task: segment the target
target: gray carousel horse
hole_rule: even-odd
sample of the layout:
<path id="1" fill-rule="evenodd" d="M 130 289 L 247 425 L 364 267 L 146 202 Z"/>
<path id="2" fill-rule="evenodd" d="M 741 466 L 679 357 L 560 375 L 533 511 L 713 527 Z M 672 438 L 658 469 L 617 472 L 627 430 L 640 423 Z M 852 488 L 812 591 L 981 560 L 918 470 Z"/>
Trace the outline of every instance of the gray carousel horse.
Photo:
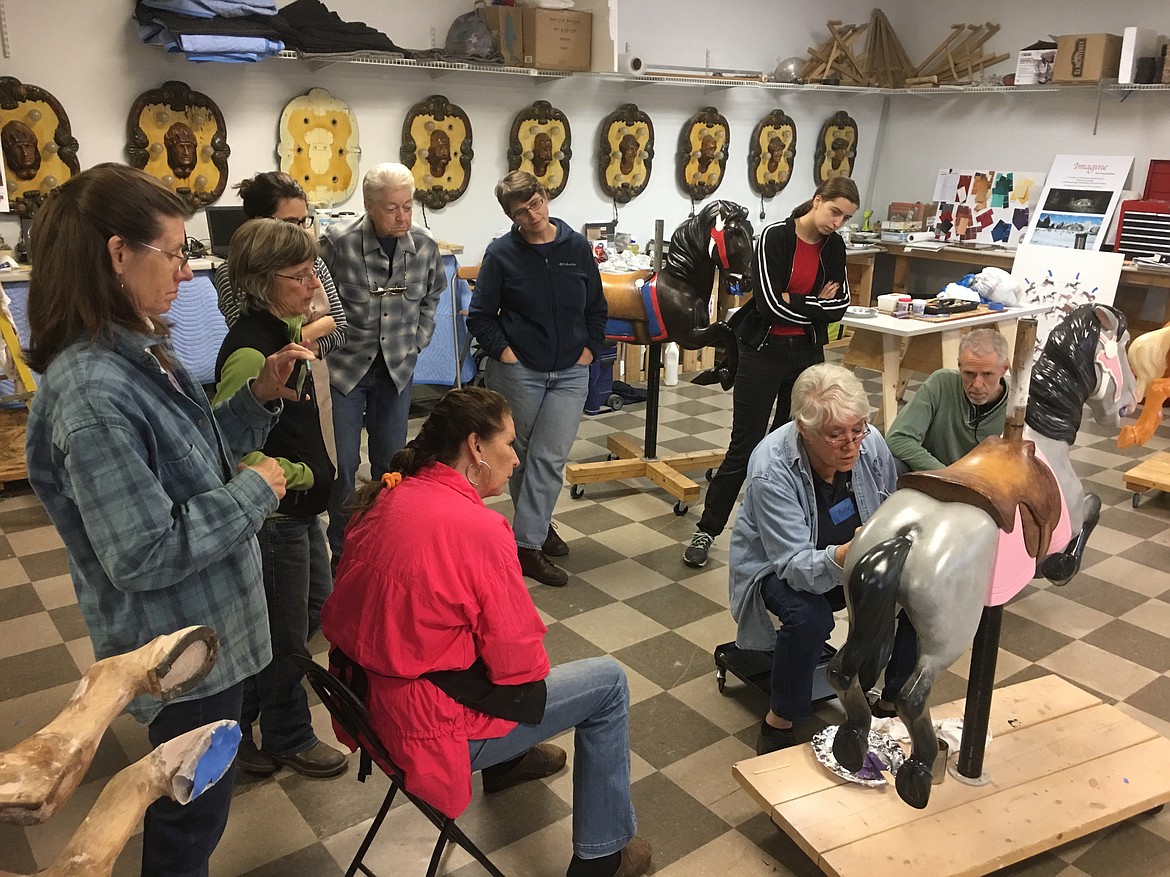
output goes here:
<path id="1" fill-rule="evenodd" d="M 892 650 L 896 606 L 902 605 L 918 633 L 918 661 L 896 701 L 896 711 L 912 735 L 913 753 L 896 775 L 897 792 L 911 807 L 927 806 L 938 740 L 926 705 L 934 680 L 970 647 L 986 607 L 1001 607 L 1038 573 L 1062 585 L 1078 571 L 1086 539 L 1099 517 L 1100 499 L 1085 492 L 1068 456 L 1086 404 L 1098 423 L 1118 428 L 1121 415 L 1135 406 L 1133 378 L 1126 355 L 1127 330 L 1124 315 L 1109 306 L 1084 306 L 1074 311 L 1052 331 L 1026 385 L 1029 389 L 1022 439 L 990 438 L 953 466 L 933 472 L 903 475 L 898 489 L 867 522 L 852 542 L 844 572 L 850 621 L 847 641 L 829 664 L 829 678 L 847 713 L 834 741 L 833 755 L 847 770 L 859 770 L 867 753 L 871 714 L 864 692 L 874 685 Z M 1050 555 L 1049 545 L 1068 546 Z M 984 696 L 990 710 L 990 683 Z M 991 645 L 993 677 L 995 643 Z M 982 762 L 982 736 L 977 757 Z"/>

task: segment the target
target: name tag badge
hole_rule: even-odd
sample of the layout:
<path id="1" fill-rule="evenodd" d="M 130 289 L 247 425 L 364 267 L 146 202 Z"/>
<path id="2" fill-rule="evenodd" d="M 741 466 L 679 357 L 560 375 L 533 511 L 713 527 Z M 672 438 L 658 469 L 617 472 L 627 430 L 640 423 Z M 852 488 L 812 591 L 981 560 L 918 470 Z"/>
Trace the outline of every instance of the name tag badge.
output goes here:
<path id="1" fill-rule="evenodd" d="M 855 513 L 855 507 L 851 497 L 847 497 L 828 509 L 831 521 L 835 524 L 840 524 L 850 519 Z"/>

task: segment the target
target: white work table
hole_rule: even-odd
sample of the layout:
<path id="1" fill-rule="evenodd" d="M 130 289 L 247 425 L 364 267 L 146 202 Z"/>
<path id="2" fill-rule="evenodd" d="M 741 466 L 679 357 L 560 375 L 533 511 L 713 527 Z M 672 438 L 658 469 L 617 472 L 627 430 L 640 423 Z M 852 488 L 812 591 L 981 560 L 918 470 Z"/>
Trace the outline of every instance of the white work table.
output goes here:
<path id="1" fill-rule="evenodd" d="M 958 346 L 962 335 L 974 328 L 995 325 L 1008 341 L 1009 349 L 1014 348 L 1017 321 L 1022 317 L 1041 314 L 1049 310 L 1051 305 L 1030 305 L 939 322 L 911 318 L 896 318 L 883 313 L 873 317 L 859 317 L 847 314 L 841 322 L 852 331 L 844 360 L 846 366 L 859 366 L 880 371 L 882 376 L 882 405 L 877 417 L 877 425 L 886 434 L 897 413 L 899 400 L 905 388 L 906 373 L 916 371 L 928 374 L 941 367 L 957 367 Z"/>

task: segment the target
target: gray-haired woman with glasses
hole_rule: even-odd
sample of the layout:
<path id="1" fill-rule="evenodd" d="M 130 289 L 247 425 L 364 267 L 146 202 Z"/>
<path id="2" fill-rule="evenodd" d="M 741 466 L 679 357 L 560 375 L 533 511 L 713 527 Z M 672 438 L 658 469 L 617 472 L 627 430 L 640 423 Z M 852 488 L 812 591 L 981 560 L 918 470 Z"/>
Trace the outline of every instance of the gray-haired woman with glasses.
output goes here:
<path id="1" fill-rule="evenodd" d="M 314 626 L 319 624 L 320 609 L 333 588 L 321 514 L 327 507 L 335 472 L 322 435 L 317 401 L 319 393 L 329 394 L 328 386 L 317 383 L 316 369 L 298 368 L 288 385 L 297 392 L 296 401 L 288 401 L 262 448 L 253 449 L 256 455 L 266 454 L 276 460 L 284 472 L 288 492 L 276 510 L 268 516 L 258 534 L 273 661 L 245 684 L 240 722 L 243 734 L 236 763 L 246 771 L 267 776 L 284 765 L 308 777 L 331 777 L 346 769 L 346 757 L 315 736 L 301 674 L 291 659 L 304 651 Z M 246 221 L 233 235 L 228 265 L 231 281 L 240 294 L 242 313 L 225 338 L 216 362 L 216 404 L 233 396 L 249 380 L 267 355 L 291 342 L 299 342 L 304 320 L 320 282 L 313 269 L 318 252 L 316 241 L 300 229 L 270 217 Z M 262 746 L 257 748 L 251 732 L 258 721 Z"/>
<path id="2" fill-rule="evenodd" d="M 769 710 L 761 725 L 756 749 L 759 755 L 796 744 L 795 725 L 810 720 L 813 682 L 817 664 L 834 625 L 833 612 L 844 608 L 843 565 L 854 533 L 896 487 L 896 464 L 881 435 L 868 426 L 869 400 L 858 378 L 839 365 L 820 363 L 805 369 L 793 383 L 791 421 L 764 437 L 750 457 L 745 495 L 733 528 L 730 549 L 730 605 L 738 626 L 736 643 L 740 648 L 765 651 L 774 648 Z M 914 663 L 916 644 L 912 637 L 900 635 L 886 673 L 888 686 L 907 676 Z M 777 632 L 769 613 L 780 618 Z"/>
<path id="3" fill-rule="evenodd" d="M 299 184 L 286 173 L 271 171 L 259 173 L 233 186 L 239 192 L 245 216 L 249 219 L 271 217 L 300 227 L 312 234 L 315 219 L 308 211 L 307 196 Z M 332 277 L 323 260 L 317 257 L 313 269 L 320 281 L 320 288 L 314 298 L 312 309 L 302 328 L 302 343 L 321 358 L 345 345 L 348 323 Z M 213 274 L 219 306 L 229 327 L 234 324 L 240 313 L 239 294 L 233 289 L 225 261 Z M 320 384 L 328 388 L 328 374 L 320 367 Z M 331 429 L 327 429 L 327 439 L 332 446 Z M 323 403 L 328 404 L 328 393 Z"/>

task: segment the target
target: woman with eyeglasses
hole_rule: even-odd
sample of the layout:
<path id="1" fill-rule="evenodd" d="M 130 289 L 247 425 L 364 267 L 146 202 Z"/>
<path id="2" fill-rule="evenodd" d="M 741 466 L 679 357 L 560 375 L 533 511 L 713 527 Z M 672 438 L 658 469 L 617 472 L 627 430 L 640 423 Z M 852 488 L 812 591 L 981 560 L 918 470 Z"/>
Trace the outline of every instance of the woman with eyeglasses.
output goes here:
<path id="1" fill-rule="evenodd" d="M 769 711 L 761 724 L 756 746 L 759 755 L 796 744 L 796 725 L 810 721 L 814 673 L 834 624 L 833 612 L 845 608 L 842 570 L 853 535 L 896 487 L 896 464 L 881 435 L 868 427 L 869 399 L 858 378 L 840 365 L 821 363 L 805 369 L 793 382 L 791 420 L 764 438 L 752 453 L 747 470 L 747 488 L 732 531 L 730 550 L 730 607 L 738 626 L 736 645 L 743 649 L 766 651 L 774 648 Z M 901 687 L 915 661 L 914 640 L 899 636 L 886 671 L 887 684 Z M 781 627 L 777 631 L 769 614 L 777 616 Z"/>
<path id="2" fill-rule="evenodd" d="M 307 196 L 300 185 L 287 174 L 275 171 L 259 173 L 233 186 L 239 193 L 244 213 L 248 219 L 271 217 L 302 228 L 312 235 L 315 217 L 308 212 Z M 321 285 L 315 295 L 311 311 L 302 328 L 303 344 L 320 357 L 324 357 L 332 351 L 344 346 L 348 327 L 346 317 L 332 278 L 323 260 L 318 258 L 313 266 Z M 238 293 L 233 289 L 226 261 L 215 270 L 214 278 L 219 306 L 230 329 L 239 315 L 240 305 Z"/>
<path id="3" fill-rule="evenodd" d="M 241 461 L 244 450 L 261 447 L 285 400 L 297 397 L 286 385 L 297 363 L 313 355 L 298 344 L 285 344 L 263 359 L 249 384 L 212 410 L 202 389 L 175 358 L 163 317 L 177 296 L 180 282 L 191 279 L 184 222 L 189 213 L 181 200 L 157 179 L 124 165 L 100 164 L 71 178 L 48 198 L 32 225 L 28 362 L 43 377 L 29 414 L 26 449 L 30 481 L 66 546 L 73 583 L 97 659 L 128 652 L 159 636 L 196 624 L 215 628 L 224 647 L 205 679 L 164 704 L 150 698 L 136 698 L 127 710 L 148 727 L 152 747 L 218 719 L 239 719 L 244 681 L 269 663 L 271 654 L 256 532 L 285 494 L 285 474 L 275 460 L 260 455 Z M 210 856 L 226 825 L 233 780 L 230 775 L 185 807 L 165 798 L 151 805 L 144 821 L 142 873 L 207 877 Z"/>
<path id="4" fill-rule="evenodd" d="M 309 777 L 332 777 L 346 770 L 346 756 L 315 737 L 301 673 L 292 662 L 293 655 L 305 652 L 312 629 L 310 594 L 325 600 L 333 586 L 324 533 L 319 516 L 327 507 L 335 472 L 323 439 L 317 407 L 318 389 L 313 371 L 307 365 L 294 371 L 288 386 L 297 393 L 296 401 L 288 401 L 262 448 L 253 453 L 273 457 L 283 470 L 288 489 L 280 505 L 265 521 L 258 534 L 273 656 L 271 662 L 245 685 L 237 765 L 250 772 L 267 776 L 283 765 Z M 241 312 L 222 344 L 216 363 L 216 404 L 235 395 L 256 373 L 266 356 L 289 343 L 300 341 L 302 326 L 321 281 L 314 269 L 318 255 L 317 242 L 297 226 L 271 218 L 248 220 L 232 236 L 228 264 L 229 279 L 238 296 Z M 263 745 L 256 747 L 251 730 L 258 719 Z"/>
<path id="5" fill-rule="evenodd" d="M 488 355 L 485 384 L 508 399 L 516 426 L 515 447 L 520 463 L 508 483 L 515 510 L 513 525 L 523 574 L 551 587 L 567 585 L 568 574 L 548 558 L 567 555 L 570 550 L 552 526 L 552 512 L 562 485 L 563 470 L 577 432 L 588 390 L 589 366 L 600 353 L 608 311 L 595 258 L 587 240 L 561 220 L 549 217 L 548 192 L 530 172 L 514 171 L 496 185 L 496 199 L 514 224 L 510 233 L 494 240 L 485 251 L 469 311 L 468 328 Z"/>

